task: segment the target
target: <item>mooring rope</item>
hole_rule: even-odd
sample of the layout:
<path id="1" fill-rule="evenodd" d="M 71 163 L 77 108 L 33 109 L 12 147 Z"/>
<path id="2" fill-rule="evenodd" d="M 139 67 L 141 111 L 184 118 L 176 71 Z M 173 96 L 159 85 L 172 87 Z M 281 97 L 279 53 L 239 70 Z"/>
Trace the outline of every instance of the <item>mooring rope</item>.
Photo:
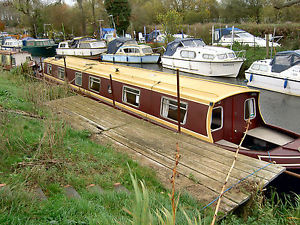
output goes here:
<path id="1" fill-rule="evenodd" d="M 202 210 L 203 210 L 208 207 L 216 201 L 228 191 L 230 190 L 238 184 L 240 183 L 249 177 L 253 175 L 259 171 L 263 169 L 272 164 L 274 163 L 268 163 L 268 164 L 258 169 L 245 177 L 240 180 L 236 183 L 232 185 L 232 186 L 227 189 L 216 198 L 211 202 L 201 209 Z"/>

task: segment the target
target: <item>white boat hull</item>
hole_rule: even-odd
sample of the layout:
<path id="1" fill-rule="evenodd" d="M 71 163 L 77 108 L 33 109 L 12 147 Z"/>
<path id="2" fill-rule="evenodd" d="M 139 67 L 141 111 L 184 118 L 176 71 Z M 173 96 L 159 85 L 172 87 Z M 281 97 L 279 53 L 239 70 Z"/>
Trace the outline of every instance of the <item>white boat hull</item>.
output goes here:
<path id="1" fill-rule="evenodd" d="M 98 56 L 105 52 L 106 50 L 106 48 L 88 49 L 69 48 L 57 48 L 56 51 L 57 55 L 75 56 L 82 57 L 89 57 Z"/>
<path id="2" fill-rule="evenodd" d="M 217 77 L 221 76 L 222 77 L 237 77 L 240 69 L 243 62 L 243 60 L 230 61 L 214 62 L 199 61 L 187 60 L 179 59 L 163 56 L 161 59 L 163 67 L 171 69 L 178 69 L 181 71 L 200 75 L 204 76 Z"/>
<path id="3" fill-rule="evenodd" d="M 158 63 L 158 62 L 160 55 L 153 55 L 135 56 L 118 55 L 114 54 L 103 54 L 101 57 L 102 61 L 111 62 L 129 63 Z"/>
<path id="4" fill-rule="evenodd" d="M 264 89 L 278 92 L 291 95 L 300 96 L 300 80 L 293 80 L 285 78 L 275 77 L 268 75 L 259 74 L 246 72 L 245 74 L 246 78 L 248 81 L 247 85 L 250 86 Z"/>

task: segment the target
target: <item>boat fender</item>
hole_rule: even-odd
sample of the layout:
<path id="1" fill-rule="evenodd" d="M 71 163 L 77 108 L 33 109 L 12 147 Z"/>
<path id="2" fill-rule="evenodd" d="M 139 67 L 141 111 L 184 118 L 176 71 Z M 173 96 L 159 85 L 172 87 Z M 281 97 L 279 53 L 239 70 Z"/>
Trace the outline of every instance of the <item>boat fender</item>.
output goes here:
<path id="1" fill-rule="evenodd" d="M 126 59 L 128 63 L 128 55 L 126 58 Z"/>
<path id="2" fill-rule="evenodd" d="M 253 78 L 253 74 L 250 74 L 250 82 L 252 82 Z"/>
<path id="3" fill-rule="evenodd" d="M 288 87 L 287 86 L 288 80 L 286 77 L 284 80 L 284 88 Z"/>
<path id="4" fill-rule="evenodd" d="M 245 79 L 244 82 L 245 83 L 247 84 L 249 82 L 248 79 Z"/>

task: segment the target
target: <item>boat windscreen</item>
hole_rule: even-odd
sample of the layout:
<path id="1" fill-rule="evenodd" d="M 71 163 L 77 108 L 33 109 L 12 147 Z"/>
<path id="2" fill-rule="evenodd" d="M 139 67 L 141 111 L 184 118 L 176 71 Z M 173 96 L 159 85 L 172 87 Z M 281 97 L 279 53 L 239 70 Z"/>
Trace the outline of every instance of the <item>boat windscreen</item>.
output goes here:
<path id="1" fill-rule="evenodd" d="M 203 39 L 193 39 L 189 40 L 183 40 L 182 42 L 183 46 L 188 47 L 194 47 L 205 46 L 205 43 L 201 40 Z"/>
<path id="2" fill-rule="evenodd" d="M 153 52 L 152 48 L 150 47 L 146 47 L 148 48 L 142 48 L 143 53 L 146 54 L 152 54 Z"/>

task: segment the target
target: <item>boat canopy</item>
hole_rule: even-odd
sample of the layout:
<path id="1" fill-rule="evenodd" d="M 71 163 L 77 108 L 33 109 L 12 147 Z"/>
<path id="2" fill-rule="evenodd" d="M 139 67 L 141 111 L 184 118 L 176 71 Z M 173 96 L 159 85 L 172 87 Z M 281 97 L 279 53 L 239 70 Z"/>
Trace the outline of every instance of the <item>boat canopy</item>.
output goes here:
<path id="1" fill-rule="evenodd" d="M 136 44 L 138 43 L 134 40 L 129 38 L 118 38 L 116 39 L 112 40 L 114 41 L 109 42 L 107 49 L 107 53 L 110 54 L 115 54 L 121 46 L 122 46 L 126 44 Z"/>
<path id="2" fill-rule="evenodd" d="M 215 29 L 215 32 L 218 33 L 217 38 L 215 34 L 214 36 L 214 41 L 218 41 L 225 35 L 230 35 L 232 32 L 232 27 L 228 27 L 230 28 L 221 28 Z M 247 32 L 243 30 L 238 28 L 234 28 L 234 32 L 245 32 L 245 33 Z"/>
<path id="3" fill-rule="evenodd" d="M 205 46 L 205 44 L 202 39 L 196 39 L 188 38 L 186 39 L 176 39 L 168 44 L 167 47 L 167 48 L 164 54 L 166 56 L 172 56 L 176 51 L 178 47 L 198 47 Z"/>
<path id="4" fill-rule="evenodd" d="M 292 51 L 288 51 L 278 52 L 275 56 L 271 62 L 272 67 L 271 71 L 274 72 L 279 73 L 293 66 L 300 64 L 300 50 L 296 50 Z"/>

